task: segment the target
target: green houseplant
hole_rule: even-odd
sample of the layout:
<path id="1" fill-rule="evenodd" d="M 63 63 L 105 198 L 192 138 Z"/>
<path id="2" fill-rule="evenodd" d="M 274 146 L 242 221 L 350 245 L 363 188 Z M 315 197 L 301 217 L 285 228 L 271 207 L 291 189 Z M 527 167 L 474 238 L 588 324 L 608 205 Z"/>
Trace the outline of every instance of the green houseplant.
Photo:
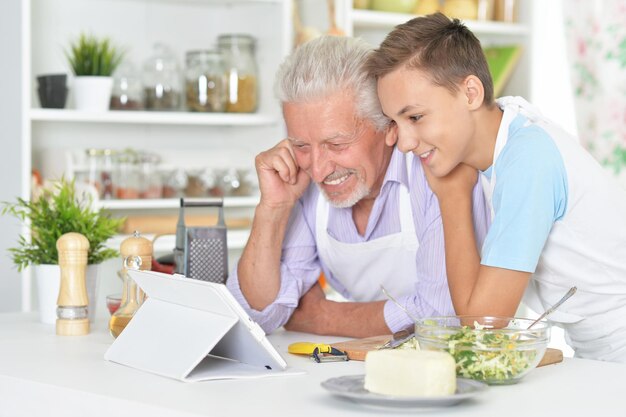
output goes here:
<path id="1" fill-rule="evenodd" d="M 40 316 L 41 321 L 45 323 L 53 323 L 56 318 L 56 299 L 60 282 L 60 270 L 58 266 L 58 254 L 56 246 L 57 239 L 64 234 L 70 232 L 82 233 L 88 240 L 90 245 L 88 254 L 87 285 L 90 302 L 90 318 L 95 310 L 95 293 L 97 286 L 97 265 L 104 261 L 118 256 L 118 251 L 106 247 L 106 241 L 117 233 L 124 220 L 111 217 L 100 210 L 93 209 L 89 200 L 80 201 L 74 182 L 62 179 L 43 191 L 39 198 L 28 200 L 18 198 L 15 203 L 3 202 L 1 214 L 14 216 L 30 228 L 30 237 L 19 236 L 16 247 L 9 249 L 10 256 L 19 270 L 32 266 L 37 280 Z"/>
<path id="2" fill-rule="evenodd" d="M 77 76 L 102 76 L 107 77 L 111 76 L 122 60 L 124 53 L 113 45 L 108 38 L 99 39 L 92 35 L 82 33 L 75 41 L 70 44 L 70 50 L 65 53 L 73 72 Z"/>
<path id="3" fill-rule="evenodd" d="M 100 38 L 82 33 L 77 39 L 70 43 L 70 48 L 64 52 L 75 76 L 74 81 L 74 95 L 76 108 L 80 110 L 95 111 L 108 111 L 113 83 L 112 74 L 121 62 L 125 53 L 113 44 L 109 38 Z"/>
<path id="4" fill-rule="evenodd" d="M 18 237 L 18 246 L 9 249 L 13 261 L 20 271 L 30 265 L 51 264 L 58 265 L 58 255 L 56 247 L 56 242 L 59 237 L 68 232 L 76 232 L 85 235 L 89 241 L 90 245 L 88 256 L 88 264 L 98 264 L 104 261 L 119 256 L 118 252 L 105 246 L 107 240 L 116 234 L 125 219 L 116 219 L 102 213 L 102 209 L 94 211 L 89 204 L 83 204 L 78 200 L 73 182 L 62 180 L 54 185 L 52 189 L 44 190 L 42 196 L 35 200 L 25 200 L 19 197 L 16 203 L 3 203 L 2 214 L 10 214 L 24 222 L 28 221 L 31 231 L 30 240 L 24 236 Z"/>

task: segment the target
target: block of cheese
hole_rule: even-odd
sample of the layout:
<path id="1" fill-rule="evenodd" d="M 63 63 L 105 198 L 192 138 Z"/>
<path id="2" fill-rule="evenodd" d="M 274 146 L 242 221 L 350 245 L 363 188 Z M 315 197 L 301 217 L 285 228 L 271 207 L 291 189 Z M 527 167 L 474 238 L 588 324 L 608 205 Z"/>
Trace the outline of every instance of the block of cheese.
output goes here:
<path id="1" fill-rule="evenodd" d="M 456 389 L 456 366 L 453 357 L 446 352 L 435 351 L 403 350 L 386 349 L 368 352 L 365 361 L 365 373 L 364 388 L 373 393 L 392 396 L 429 397 L 452 395 Z"/>

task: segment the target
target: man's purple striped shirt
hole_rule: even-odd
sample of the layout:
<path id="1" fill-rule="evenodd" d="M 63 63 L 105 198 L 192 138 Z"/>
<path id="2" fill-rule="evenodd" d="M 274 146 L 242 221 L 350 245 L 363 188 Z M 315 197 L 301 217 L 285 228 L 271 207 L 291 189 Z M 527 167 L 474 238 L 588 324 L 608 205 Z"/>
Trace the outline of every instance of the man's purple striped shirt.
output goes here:
<path id="1" fill-rule="evenodd" d="M 417 273 L 413 294 L 396 295 L 396 299 L 415 317 L 425 317 L 454 314 L 446 277 L 443 229 L 437 199 L 428 186 L 419 158 L 411 158 L 410 172 L 413 178 L 408 182 L 406 157 L 396 149 L 393 154 L 379 195 L 374 203 L 365 234 L 360 236 L 353 221 L 351 208 L 341 209 L 331 207 L 328 219 L 327 232 L 336 240 L 347 243 L 358 243 L 372 240 L 400 231 L 398 198 L 401 185 L 409 186 L 415 229 L 419 243 L 416 259 Z M 320 195 L 316 185 L 311 185 L 293 209 L 283 244 L 281 263 L 281 286 L 276 300 L 262 311 L 252 309 L 240 290 L 236 265 L 226 283 L 229 289 L 254 320 L 268 333 L 285 324 L 298 304 L 299 298 L 317 282 L 320 272 L 324 272 L 327 282 L 344 297 L 350 300 L 350 294 L 327 267 L 320 262 L 317 253 L 315 236 L 317 199 Z M 490 217 L 479 182 L 474 189 L 473 202 L 474 222 L 478 247 L 482 246 L 488 227 Z M 389 300 L 384 307 L 385 321 L 392 332 L 409 326 L 414 322 L 408 315 Z"/>

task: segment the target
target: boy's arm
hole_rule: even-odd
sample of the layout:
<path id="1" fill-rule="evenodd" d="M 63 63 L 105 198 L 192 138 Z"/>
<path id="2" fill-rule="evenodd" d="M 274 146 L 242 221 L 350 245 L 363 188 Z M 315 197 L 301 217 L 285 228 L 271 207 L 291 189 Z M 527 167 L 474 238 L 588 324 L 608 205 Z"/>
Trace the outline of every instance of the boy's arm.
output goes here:
<path id="1" fill-rule="evenodd" d="M 427 174 L 429 183 L 439 199 L 444 231 L 447 273 L 451 296 L 456 313 L 460 315 L 497 315 L 510 316 L 514 315 L 530 278 L 530 273 L 480 265 L 480 255 L 476 244 L 472 212 L 472 189 L 476 181 L 476 170 L 466 165 L 461 165 L 445 178 L 435 178 Z"/>

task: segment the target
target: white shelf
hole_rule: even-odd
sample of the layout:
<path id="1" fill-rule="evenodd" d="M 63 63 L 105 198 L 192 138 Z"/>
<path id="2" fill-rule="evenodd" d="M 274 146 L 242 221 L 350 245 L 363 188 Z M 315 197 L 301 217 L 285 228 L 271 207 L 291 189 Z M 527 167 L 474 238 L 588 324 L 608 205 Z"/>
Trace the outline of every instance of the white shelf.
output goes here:
<path id="1" fill-rule="evenodd" d="M 233 230 L 227 230 L 227 246 L 229 250 L 240 250 L 244 248 L 247 242 L 250 232 L 248 229 L 235 229 Z M 165 235 L 161 236 L 154 242 L 153 251 L 155 254 L 160 255 L 172 252 L 175 246 L 175 234 L 170 235 Z M 117 235 L 107 241 L 106 246 L 115 250 L 119 250 L 121 243 L 131 235 Z M 154 239 L 155 235 L 151 234 L 145 234 L 144 237 L 150 240 Z"/>
<path id="2" fill-rule="evenodd" d="M 172 199 L 134 199 L 112 200 L 99 200 L 97 207 L 112 210 L 134 210 L 157 209 L 174 209 L 180 207 L 180 200 L 176 198 Z M 255 207 L 259 202 L 259 196 L 247 196 L 243 197 L 224 197 L 224 208 L 238 208 Z"/>
<path id="3" fill-rule="evenodd" d="M 364 10 L 355 10 L 351 13 L 354 29 L 366 30 L 367 29 L 389 29 L 399 24 L 401 24 L 417 16 L 416 15 L 399 13 L 383 12 Z M 518 35 L 524 35 L 528 33 L 528 29 L 525 25 L 491 21 L 469 21 L 463 21 L 470 30 L 477 34 L 481 34 L 485 35 L 492 34 L 517 36 Z"/>
<path id="4" fill-rule="evenodd" d="M 213 3 L 218 4 L 224 4 L 224 0 L 147 0 L 149 1 L 165 3 L 196 3 L 201 4 L 205 3 L 209 4 Z M 227 0 L 231 3 L 236 4 L 245 4 L 266 3 L 276 3 L 280 4 L 282 0 Z"/>
<path id="5" fill-rule="evenodd" d="M 260 114 L 209 113 L 198 113 L 178 111 L 167 112 L 147 111 L 119 111 L 93 112 L 59 109 L 41 109 L 37 108 L 30 111 L 31 121 L 61 122 L 104 123 L 133 124 L 176 125 L 236 126 L 269 126 L 278 124 L 278 117 Z"/>

